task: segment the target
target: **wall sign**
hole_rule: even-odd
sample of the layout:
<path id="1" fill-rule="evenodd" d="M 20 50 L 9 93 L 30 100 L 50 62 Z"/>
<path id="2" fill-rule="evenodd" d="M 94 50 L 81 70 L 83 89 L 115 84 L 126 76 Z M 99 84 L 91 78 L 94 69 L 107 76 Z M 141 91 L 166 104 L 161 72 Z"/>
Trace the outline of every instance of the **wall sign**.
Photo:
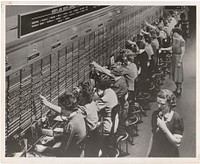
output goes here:
<path id="1" fill-rule="evenodd" d="M 6 72 L 10 70 L 11 70 L 11 66 L 6 66 Z"/>
<path id="2" fill-rule="evenodd" d="M 178 9 L 181 10 L 182 6 L 165 6 L 165 9 L 168 10 L 174 10 Z"/>
<path id="3" fill-rule="evenodd" d="M 59 47 L 61 46 L 61 42 L 59 42 L 51 46 L 51 49 L 54 50 Z"/>
<path id="4" fill-rule="evenodd" d="M 34 53 L 27 57 L 27 61 L 33 60 L 34 59 L 40 55 L 40 52 L 35 52 L 37 53 Z"/>
<path id="5" fill-rule="evenodd" d="M 46 28 L 51 27 L 55 25 L 60 24 L 69 20 L 86 14 L 106 7 L 108 6 L 80 6 L 74 5 L 76 6 L 62 6 L 49 9 L 31 13 L 18 15 L 18 36 L 19 38 L 25 35 L 41 30 Z"/>

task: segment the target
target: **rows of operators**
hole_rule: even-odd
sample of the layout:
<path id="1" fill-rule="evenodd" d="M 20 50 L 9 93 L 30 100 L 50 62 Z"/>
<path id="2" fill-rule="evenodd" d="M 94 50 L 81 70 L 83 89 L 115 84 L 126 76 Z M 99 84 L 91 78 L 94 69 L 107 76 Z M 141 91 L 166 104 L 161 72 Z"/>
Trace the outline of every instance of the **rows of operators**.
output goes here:
<path id="1" fill-rule="evenodd" d="M 171 66 L 169 70 L 170 77 L 176 85 L 176 91 L 173 92 L 176 96 L 180 95 L 182 91 L 183 73 L 183 65 L 182 63 L 185 50 L 185 40 L 189 35 L 189 29 L 185 24 L 188 18 L 186 7 L 183 10 L 179 12 L 169 11 L 165 11 L 163 15 L 157 20 L 153 22 L 145 22 L 145 27 L 136 35 L 132 36 L 126 43 L 126 48 L 121 50 L 115 59 L 115 62 L 108 66 L 101 66 L 94 61 L 91 64 L 90 81 L 83 81 L 76 87 L 74 89 L 72 93 L 66 93 L 58 98 L 58 105 L 54 105 L 41 95 L 40 96 L 44 105 L 48 106 L 52 110 L 61 115 L 63 121 L 62 125 L 63 131 L 57 135 L 50 137 L 44 137 L 42 144 L 38 144 L 34 147 L 36 152 L 50 156 L 63 157 L 78 157 L 83 156 L 82 151 L 84 148 L 84 157 L 108 157 L 113 135 L 117 132 L 119 128 L 125 124 L 128 117 L 130 106 L 135 104 L 137 101 L 138 95 L 145 91 L 147 86 L 146 83 L 155 74 L 159 72 L 159 66 L 166 60 L 166 56 L 168 53 L 172 54 Z M 49 146 L 49 143 L 58 143 L 57 146 Z M 83 149 L 83 143 L 86 144 Z M 142 111 L 145 116 L 145 111 Z"/>

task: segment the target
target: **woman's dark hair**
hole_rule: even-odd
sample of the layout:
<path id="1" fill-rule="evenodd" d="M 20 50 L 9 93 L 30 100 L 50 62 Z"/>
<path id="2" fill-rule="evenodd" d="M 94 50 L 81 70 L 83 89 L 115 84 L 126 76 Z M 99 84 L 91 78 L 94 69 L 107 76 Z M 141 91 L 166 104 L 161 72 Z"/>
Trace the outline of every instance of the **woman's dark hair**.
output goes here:
<path id="1" fill-rule="evenodd" d="M 139 40 L 139 41 L 143 39 L 143 35 L 139 34 L 137 34 L 137 40 Z"/>
<path id="2" fill-rule="evenodd" d="M 151 44 L 151 38 L 152 37 L 149 36 L 145 37 L 145 42 L 148 42 L 146 43 Z"/>
<path id="3" fill-rule="evenodd" d="M 137 45 L 139 48 L 140 49 L 145 49 L 145 43 L 142 41 L 137 41 Z"/>
<path id="4" fill-rule="evenodd" d="M 128 50 L 127 49 L 131 50 L 133 52 L 137 52 L 137 48 L 135 44 L 132 44 L 127 41 L 125 45 L 125 50 L 124 48 L 125 52 L 124 52 L 125 54 Z"/>
<path id="5" fill-rule="evenodd" d="M 65 94 L 61 95 L 58 99 L 58 106 L 59 106 L 63 109 L 61 110 L 72 111 L 76 110 L 77 104 L 77 100 L 74 94 Z"/>
<path id="6" fill-rule="evenodd" d="M 170 10 L 169 13 L 172 17 L 174 14 L 175 14 L 173 10 Z"/>
<path id="7" fill-rule="evenodd" d="M 80 90 L 78 94 L 78 98 L 77 98 L 79 106 L 80 105 L 85 105 L 92 102 L 93 98 L 93 89 L 91 85 L 88 81 L 84 81 L 80 83 L 79 83 L 78 87 Z"/>
<path id="8" fill-rule="evenodd" d="M 148 26 L 146 26 L 146 32 L 150 32 L 152 28 Z"/>
<path id="9" fill-rule="evenodd" d="M 133 47 L 135 47 L 132 49 L 136 52 L 134 52 L 132 50 L 128 49 L 122 49 L 120 52 L 121 57 L 123 61 L 123 63 L 126 63 L 126 60 L 130 61 L 131 63 L 133 59 L 134 56 L 135 58 L 136 54 L 135 53 L 136 53 L 137 49 L 134 45 Z"/>
<path id="10" fill-rule="evenodd" d="M 135 57 L 136 57 L 136 53 L 137 49 L 136 45 L 134 45 L 134 50 L 133 48 L 134 52 L 131 50 L 127 49 L 125 53 L 125 55 L 128 61 L 133 62 Z"/>
<path id="11" fill-rule="evenodd" d="M 168 23 L 165 19 L 163 22 L 164 26 L 167 26 Z"/>
<path id="12" fill-rule="evenodd" d="M 115 76 L 122 76 L 123 75 L 123 71 L 122 66 L 118 66 L 117 64 L 113 64 L 111 68 L 111 74 L 113 74 Z"/>
<path id="13" fill-rule="evenodd" d="M 126 50 L 127 49 L 131 49 L 130 50 L 133 48 L 132 44 L 131 44 L 127 41 L 125 45 Z"/>
<path id="14" fill-rule="evenodd" d="M 163 16 L 160 16 L 159 18 L 159 22 L 164 21 L 164 20 Z"/>
<path id="15" fill-rule="evenodd" d="M 132 52 L 136 53 L 138 50 L 137 51 L 137 46 L 135 44 L 132 49 Z"/>
<path id="16" fill-rule="evenodd" d="M 130 39 L 132 42 L 136 42 L 137 40 L 137 35 L 136 37 L 135 35 L 130 38 Z"/>
<path id="17" fill-rule="evenodd" d="M 167 19 L 170 14 L 168 11 L 164 11 L 163 16 L 164 19 Z"/>
<path id="18" fill-rule="evenodd" d="M 149 32 L 152 38 L 152 39 L 156 39 L 157 38 L 157 34 L 156 30 L 150 30 L 150 32 Z"/>
<path id="19" fill-rule="evenodd" d="M 181 13 L 180 18 L 182 19 L 180 20 L 185 20 L 186 16 L 185 13 Z"/>
<path id="20" fill-rule="evenodd" d="M 102 80 L 101 78 L 98 86 L 98 89 L 105 90 L 111 87 L 111 79 L 109 78 L 102 78 Z"/>
<path id="21" fill-rule="evenodd" d="M 156 27 L 158 28 L 158 32 L 162 30 L 163 30 L 163 26 L 160 24 Z"/>
<path id="22" fill-rule="evenodd" d="M 176 27 L 172 29 L 173 34 L 174 33 L 177 33 L 182 36 L 182 30 L 180 28 Z"/>
<path id="23" fill-rule="evenodd" d="M 121 54 L 117 56 L 115 62 L 119 62 L 123 63 L 123 55 Z"/>
<path id="24" fill-rule="evenodd" d="M 170 108 L 172 108 L 176 106 L 177 104 L 176 95 L 175 97 L 174 93 L 167 89 L 164 89 L 160 91 L 157 96 L 158 97 L 162 99 L 166 99 L 166 101 L 170 104 Z"/>

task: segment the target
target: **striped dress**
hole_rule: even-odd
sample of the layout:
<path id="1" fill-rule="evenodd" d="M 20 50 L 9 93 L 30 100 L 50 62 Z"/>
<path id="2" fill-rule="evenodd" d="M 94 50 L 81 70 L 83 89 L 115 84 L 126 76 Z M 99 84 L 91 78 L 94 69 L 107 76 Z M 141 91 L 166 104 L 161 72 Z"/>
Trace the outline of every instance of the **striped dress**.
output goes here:
<path id="1" fill-rule="evenodd" d="M 172 50 L 172 61 L 171 65 L 170 76 L 169 76 L 171 80 L 172 80 L 176 83 L 180 83 L 183 82 L 183 62 L 182 64 L 179 68 L 178 66 L 178 62 L 180 61 L 181 54 L 182 52 L 181 47 L 185 47 L 185 41 L 181 36 L 179 39 L 175 38 L 173 39 Z"/>

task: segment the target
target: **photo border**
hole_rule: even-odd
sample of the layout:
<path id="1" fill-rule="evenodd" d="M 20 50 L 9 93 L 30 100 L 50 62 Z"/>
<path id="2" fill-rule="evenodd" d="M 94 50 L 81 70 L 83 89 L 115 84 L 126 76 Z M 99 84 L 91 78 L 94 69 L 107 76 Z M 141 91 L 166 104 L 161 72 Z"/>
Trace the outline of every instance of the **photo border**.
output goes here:
<path id="1" fill-rule="evenodd" d="M 127 2 L 119 1 L 104 1 L 106 0 L 90 2 L 92 1 L 70 1 L 66 3 L 66 1 L 41 1 L 43 2 L 37 1 L 1 1 L 1 59 L 0 63 L 1 69 L 1 80 L 0 84 L 1 88 L 1 99 L 0 104 L 1 108 L 0 115 L 1 116 L 0 127 L 1 151 L 1 163 L 45 163 L 43 162 L 54 163 L 58 162 L 65 163 L 79 163 L 77 162 L 84 163 L 101 163 L 108 164 L 113 163 L 117 164 L 126 163 L 150 163 L 154 164 L 159 163 L 167 163 L 165 164 L 172 163 L 200 163 L 200 157 L 199 150 L 200 146 L 199 143 L 200 137 L 199 139 L 200 134 L 199 123 L 200 116 L 199 107 L 199 89 L 200 79 L 199 81 L 200 73 L 198 64 L 200 63 L 199 51 L 199 33 L 198 29 L 199 25 L 199 21 L 200 1 L 183 1 L 179 2 L 169 1 L 161 2 L 163 1 L 156 1 L 125 1 Z M 44 158 L 21 158 L 5 157 L 5 137 L 4 139 L 5 133 L 5 93 L 5 38 L 5 5 L 57 5 L 61 5 L 65 4 L 69 5 L 80 4 L 88 5 L 92 4 L 97 5 L 133 5 L 137 6 L 146 5 L 152 5 L 152 4 L 157 6 L 162 5 L 196 5 L 196 16 L 197 20 L 196 25 L 196 157 L 194 158 L 189 157 L 189 158 L 148 158 L 147 157 L 143 158 L 137 158 L 133 157 L 127 158 L 50 158 L 52 157 Z"/>

